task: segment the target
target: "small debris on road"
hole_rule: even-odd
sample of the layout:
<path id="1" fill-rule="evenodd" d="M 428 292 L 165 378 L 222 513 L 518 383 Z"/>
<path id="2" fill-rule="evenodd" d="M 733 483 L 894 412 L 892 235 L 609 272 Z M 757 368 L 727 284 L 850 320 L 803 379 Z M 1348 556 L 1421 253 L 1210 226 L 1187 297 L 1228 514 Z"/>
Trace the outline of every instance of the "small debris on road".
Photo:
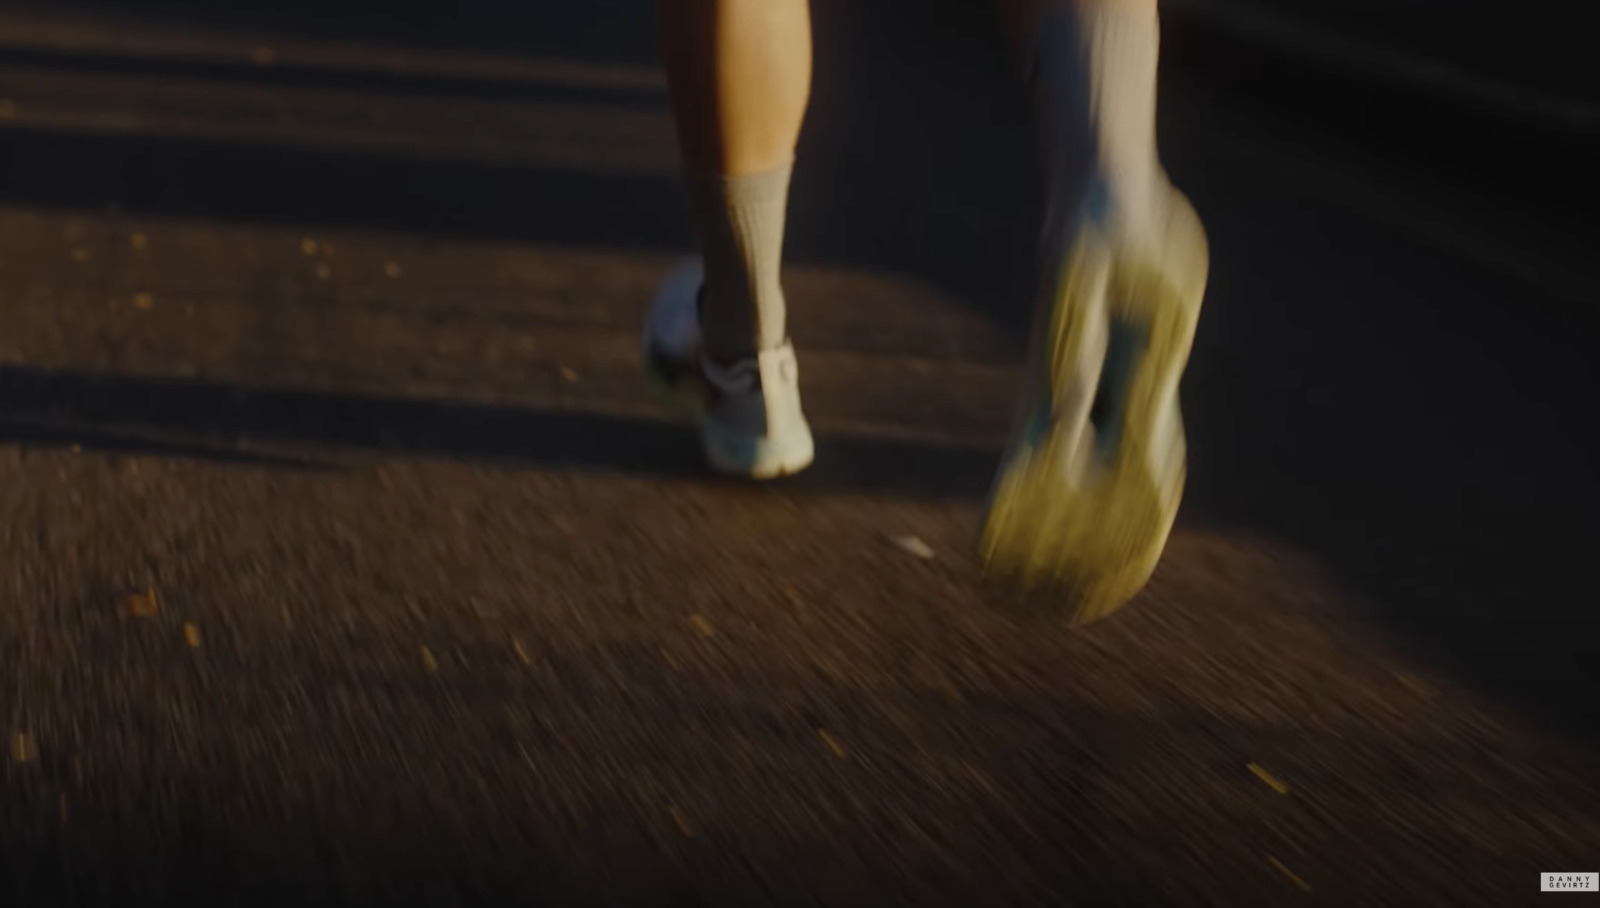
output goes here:
<path id="1" fill-rule="evenodd" d="M 130 595 L 124 598 L 124 609 L 131 617 L 150 617 L 159 613 L 159 606 L 157 597 L 152 587 L 143 592 Z"/>
<path id="2" fill-rule="evenodd" d="M 1275 857 L 1268 855 L 1266 860 L 1285 877 L 1300 889 L 1306 892 L 1312 892 L 1311 886 L 1304 880 L 1288 868 Z"/>
<path id="3" fill-rule="evenodd" d="M 130 235 L 129 240 L 130 244 L 133 249 L 140 250 L 147 248 L 148 244 L 148 239 L 147 235 L 141 232 L 136 232 Z"/>
<path id="4" fill-rule="evenodd" d="M 913 535 L 891 536 L 891 541 L 898 547 L 917 558 L 930 561 L 936 557 L 936 553 L 924 542 L 918 537 Z"/>
<path id="5" fill-rule="evenodd" d="M 401 271 L 400 266 L 394 262 L 387 262 L 384 266 L 384 274 L 391 279 L 400 277 Z"/>
<path id="6" fill-rule="evenodd" d="M 153 296 L 148 293 L 137 293 L 133 298 L 134 306 L 141 310 L 147 310 L 153 307 Z"/>
<path id="7" fill-rule="evenodd" d="M 689 617 L 690 624 L 702 635 L 709 638 L 715 636 L 716 631 L 712 624 L 703 615 L 695 614 Z"/>
<path id="8" fill-rule="evenodd" d="M 319 248 L 317 241 L 308 237 L 301 240 L 301 251 L 306 256 L 315 256 Z"/>
<path id="9" fill-rule="evenodd" d="M 430 672 L 434 672 L 438 670 L 438 661 L 428 646 L 421 646 L 420 651 L 424 668 Z"/>
<path id="10" fill-rule="evenodd" d="M 184 634 L 187 644 L 192 648 L 198 648 L 200 645 L 200 635 L 197 627 L 194 623 L 184 623 Z"/>
<path id="11" fill-rule="evenodd" d="M 1272 775 L 1262 767 L 1252 762 L 1247 764 L 1247 769 L 1259 779 L 1281 795 L 1289 793 L 1289 787 L 1283 782 Z"/>
<path id="12" fill-rule="evenodd" d="M 693 837 L 694 833 L 693 829 L 688 822 L 686 817 L 678 807 L 669 805 L 668 809 L 671 816 L 681 832 L 687 837 Z"/>
<path id="13" fill-rule="evenodd" d="M 14 736 L 12 747 L 12 757 L 18 763 L 29 763 L 37 758 L 37 750 L 32 738 L 27 732 L 17 732 Z"/>
<path id="14" fill-rule="evenodd" d="M 846 751 L 842 745 L 827 731 L 818 729 L 818 734 L 821 740 L 836 757 L 842 758 L 846 756 Z"/>

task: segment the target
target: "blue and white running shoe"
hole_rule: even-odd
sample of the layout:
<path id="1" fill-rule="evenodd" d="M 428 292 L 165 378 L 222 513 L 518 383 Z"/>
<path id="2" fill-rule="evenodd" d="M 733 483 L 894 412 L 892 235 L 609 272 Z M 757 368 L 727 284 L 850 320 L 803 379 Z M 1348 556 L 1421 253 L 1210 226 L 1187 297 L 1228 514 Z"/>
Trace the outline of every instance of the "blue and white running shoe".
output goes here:
<path id="1" fill-rule="evenodd" d="M 699 424 L 706 461 L 719 473 L 740 478 L 767 479 L 798 473 L 814 460 L 814 439 L 801 407 L 796 356 L 790 342 L 734 363 L 722 364 L 711 361 L 703 353 L 700 312 L 703 272 L 699 261 L 690 261 L 675 269 L 652 300 L 644 337 L 644 360 L 653 385 L 671 404 Z"/>

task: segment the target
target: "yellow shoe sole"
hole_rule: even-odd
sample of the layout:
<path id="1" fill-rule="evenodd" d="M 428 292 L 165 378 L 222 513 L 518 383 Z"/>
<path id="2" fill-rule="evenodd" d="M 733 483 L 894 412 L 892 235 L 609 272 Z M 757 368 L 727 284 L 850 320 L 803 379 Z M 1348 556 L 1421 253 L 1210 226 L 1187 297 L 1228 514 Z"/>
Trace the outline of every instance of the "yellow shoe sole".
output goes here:
<path id="1" fill-rule="evenodd" d="M 1116 246 L 1094 227 L 1081 229 L 1062 267 L 1031 358 L 1039 386 L 1030 392 L 1010 451 L 997 477 L 980 538 L 980 557 L 985 573 L 1031 591 L 1047 588 L 1059 596 L 1069 622 L 1077 626 L 1104 618 L 1126 604 L 1145 586 L 1160 559 L 1177 514 L 1185 480 L 1186 446 L 1176 394 L 1188 358 L 1208 275 L 1209 252 L 1201 222 L 1185 198 L 1172 189 L 1153 251 Z"/>

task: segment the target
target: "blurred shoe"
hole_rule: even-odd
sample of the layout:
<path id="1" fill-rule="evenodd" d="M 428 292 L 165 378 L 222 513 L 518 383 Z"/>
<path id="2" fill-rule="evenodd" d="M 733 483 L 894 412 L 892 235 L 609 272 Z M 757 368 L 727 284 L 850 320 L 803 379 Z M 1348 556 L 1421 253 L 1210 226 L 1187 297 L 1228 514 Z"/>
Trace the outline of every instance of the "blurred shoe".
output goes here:
<path id="1" fill-rule="evenodd" d="M 1016 581 L 1025 588 L 1053 587 L 1063 595 L 1073 623 L 1096 621 L 1121 607 L 1145 585 L 1160 558 L 1176 517 L 1186 473 L 1186 444 L 1177 391 L 1188 358 L 1207 278 L 1208 252 L 1203 226 L 1187 200 L 1163 181 L 1155 212 L 1136 229 L 1109 223 L 1105 205 L 1088 204 L 1074 217 L 1062 220 L 1066 231 L 1052 251 L 1028 364 L 1022 410 L 994 486 L 980 541 L 980 555 L 987 573 Z"/>
<path id="2" fill-rule="evenodd" d="M 682 264 L 667 279 L 652 302 L 645 331 L 644 348 L 645 363 L 653 385 L 669 403 L 699 423 L 705 458 L 713 469 L 725 475 L 754 479 L 768 479 L 798 473 L 814 460 L 814 441 L 800 404 L 797 361 L 790 343 L 726 365 L 705 358 L 701 341 L 700 302 L 704 274 L 698 261 Z"/>

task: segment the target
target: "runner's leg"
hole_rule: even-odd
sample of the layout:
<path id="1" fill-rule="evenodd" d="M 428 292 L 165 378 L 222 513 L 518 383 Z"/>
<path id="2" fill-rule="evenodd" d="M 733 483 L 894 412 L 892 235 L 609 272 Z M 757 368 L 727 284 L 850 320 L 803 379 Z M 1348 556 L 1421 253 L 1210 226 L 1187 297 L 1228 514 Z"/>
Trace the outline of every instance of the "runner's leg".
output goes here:
<path id="1" fill-rule="evenodd" d="M 1021 415 L 997 478 L 980 545 L 987 570 L 1033 585 L 1059 586 L 1074 621 L 1096 620 L 1126 603 L 1144 585 L 1159 559 L 1176 515 L 1184 480 L 1185 444 L 1177 393 L 1205 286 L 1207 260 L 1204 233 L 1188 202 L 1169 185 L 1158 163 L 1155 144 L 1155 104 L 1158 25 L 1154 0 L 1004 0 L 1038 125 L 1047 194 L 1042 234 L 1038 312 Z"/>
<path id="2" fill-rule="evenodd" d="M 809 97 L 811 69 L 810 21 L 807 0 L 662 0 L 664 54 L 686 171 L 691 187 L 702 256 L 671 275 L 652 303 L 645 343 L 647 366 L 658 386 L 698 421 L 708 462 L 721 473 L 750 478 L 771 478 L 803 470 L 814 457 L 813 440 L 800 404 L 797 363 L 787 335 L 780 269 L 793 155 Z"/>
<path id="3" fill-rule="evenodd" d="M 1000 0 L 1030 95 L 1047 186 L 1057 213 L 1074 212 L 1091 183 L 1102 181 L 1118 222 L 1137 221 L 1158 209 L 1152 198 L 1163 181 L 1156 146 L 1155 126 L 1159 25 L 1156 0 Z M 1140 233 L 1145 224 L 1131 223 L 1122 232 Z"/>
<path id="4" fill-rule="evenodd" d="M 664 54 L 685 167 L 691 182 L 705 268 L 704 326 L 706 351 L 713 360 L 728 362 L 781 345 L 786 338 L 785 303 L 779 276 L 791 166 L 810 91 L 812 54 L 808 0 L 662 0 Z"/>

